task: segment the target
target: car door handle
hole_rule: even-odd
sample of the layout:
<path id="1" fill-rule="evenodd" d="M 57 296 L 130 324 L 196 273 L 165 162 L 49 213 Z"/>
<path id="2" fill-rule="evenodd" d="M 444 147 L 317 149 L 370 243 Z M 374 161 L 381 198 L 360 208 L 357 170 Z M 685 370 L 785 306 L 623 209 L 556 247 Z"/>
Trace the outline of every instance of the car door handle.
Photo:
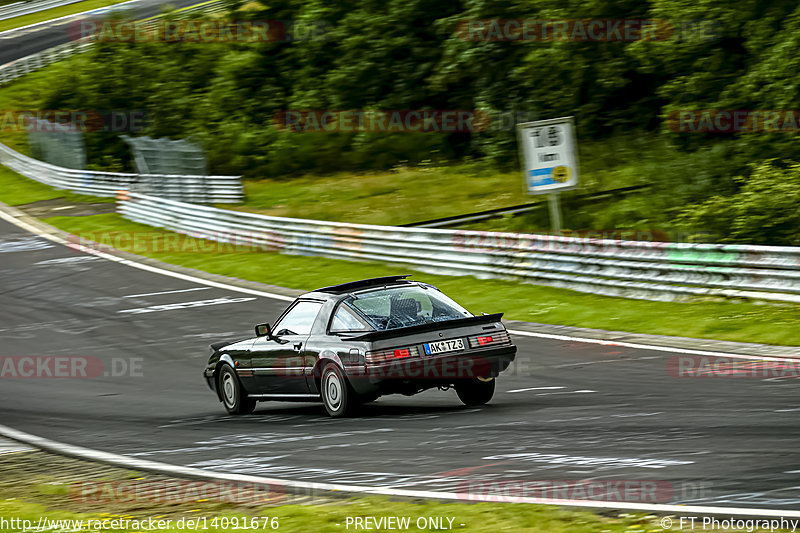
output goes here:
<path id="1" fill-rule="evenodd" d="M 302 343 L 295 343 L 294 346 L 294 350 L 296 351 L 300 351 L 302 348 Z"/>

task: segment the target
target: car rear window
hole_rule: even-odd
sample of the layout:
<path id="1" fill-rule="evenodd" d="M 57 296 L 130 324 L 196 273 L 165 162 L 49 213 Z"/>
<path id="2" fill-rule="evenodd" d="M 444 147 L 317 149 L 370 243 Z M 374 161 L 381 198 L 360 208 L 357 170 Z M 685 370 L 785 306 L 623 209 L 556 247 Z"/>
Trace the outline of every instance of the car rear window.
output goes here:
<path id="1" fill-rule="evenodd" d="M 388 330 L 434 322 L 449 320 L 473 316 L 470 312 L 433 287 L 417 286 L 402 286 L 365 292 L 352 296 L 346 300 L 349 305 L 358 312 L 377 330 Z"/>

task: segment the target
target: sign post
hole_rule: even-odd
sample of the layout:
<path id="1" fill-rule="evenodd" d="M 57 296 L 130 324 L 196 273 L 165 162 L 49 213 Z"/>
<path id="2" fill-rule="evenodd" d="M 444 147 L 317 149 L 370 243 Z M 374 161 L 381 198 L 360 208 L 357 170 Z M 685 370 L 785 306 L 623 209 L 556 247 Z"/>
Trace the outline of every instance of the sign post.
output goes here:
<path id="1" fill-rule="evenodd" d="M 548 194 L 552 233 L 561 233 L 561 214 L 559 192 L 577 187 L 578 181 L 578 170 L 574 123 L 572 116 L 553 119 L 522 123 L 517 125 L 522 164 L 528 192 L 532 194 Z"/>
<path id="2" fill-rule="evenodd" d="M 554 234 L 560 234 L 562 229 L 561 224 L 561 213 L 559 192 L 556 191 L 548 194 L 548 199 L 551 224 L 551 232 Z"/>

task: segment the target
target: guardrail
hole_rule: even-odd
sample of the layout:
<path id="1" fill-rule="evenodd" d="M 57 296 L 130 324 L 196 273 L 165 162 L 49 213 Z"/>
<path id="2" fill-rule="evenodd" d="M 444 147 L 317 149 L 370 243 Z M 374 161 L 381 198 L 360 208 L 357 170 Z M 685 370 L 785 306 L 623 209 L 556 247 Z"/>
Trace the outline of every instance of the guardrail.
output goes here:
<path id="1" fill-rule="evenodd" d="M 84 0 L 39 0 L 41 1 L 22 2 L 18 2 L 0 7 L 0 20 L 4 20 L 37 12 L 57 7 L 79 2 Z"/>
<path id="2" fill-rule="evenodd" d="M 275 217 L 188 204 L 133 192 L 119 200 L 118 211 L 127 219 L 197 237 L 228 243 L 245 244 L 292 254 L 314 255 L 351 260 L 371 260 L 411 266 L 419 270 L 437 273 L 521 280 L 597 294 L 654 300 L 677 300 L 698 297 L 741 298 L 800 302 L 800 247 L 788 247 L 670 243 L 609 240 L 540 235 L 377 226 Z"/>
<path id="3" fill-rule="evenodd" d="M 486 210 L 460 215 L 444 217 L 420 222 L 405 224 L 401 227 L 437 228 L 450 227 L 509 215 L 514 216 L 543 208 L 545 204 L 540 203 L 529 203 L 506 207 Z M 619 196 L 640 191 L 652 186 L 649 184 L 637 185 L 602 191 L 578 195 L 573 199 L 579 202 L 601 199 L 611 196 Z"/>
<path id="4" fill-rule="evenodd" d="M 72 169 L 60 167 L 39 161 L 19 153 L 0 142 L 0 163 L 26 177 L 56 188 L 83 194 L 105 197 L 115 196 L 117 191 L 133 189 L 173 199 L 202 203 L 236 203 L 242 201 L 243 191 L 240 176 L 200 176 L 121 173 Z"/>
<path id="5" fill-rule="evenodd" d="M 0 66 L 0 85 L 8 83 L 26 74 L 30 73 L 71 56 L 88 50 L 92 43 L 88 41 L 70 41 L 70 42 L 51 48 L 41 52 L 24 57 Z"/>
<path id="6" fill-rule="evenodd" d="M 17 2 L 13 4 L 8 4 L 0 8 L 0 20 L 4 20 L 31 14 L 61 6 L 65 6 L 79 2 L 83 2 L 83 0 L 41 0 L 37 2 Z"/>
<path id="7" fill-rule="evenodd" d="M 80 170 L 57 167 L 23 155 L 0 143 L 0 163 L 27 177 L 56 188 L 83 194 L 112 198 L 120 189 L 133 189 L 169 198 L 201 203 L 236 203 L 243 199 L 243 191 L 240 176 L 210 176 L 139 174 Z M 0 85 L 16 79 L 26 74 L 89 49 L 93 43 L 88 38 L 69 42 L 0 66 Z M 218 0 L 180 10 L 176 16 L 179 18 L 196 11 L 217 12 L 227 7 L 228 0 Z"/>

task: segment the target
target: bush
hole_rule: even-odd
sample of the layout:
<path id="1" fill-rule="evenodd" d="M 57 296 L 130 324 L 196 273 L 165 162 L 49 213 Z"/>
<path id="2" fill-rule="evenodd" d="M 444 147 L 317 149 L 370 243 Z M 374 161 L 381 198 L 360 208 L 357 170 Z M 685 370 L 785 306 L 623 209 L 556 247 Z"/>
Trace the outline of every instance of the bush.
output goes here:
<path id="1" fill-rule="evenodd" d="M 695 240 L 711 240 L 719 242 L 800 246 L 800 208 L 800 162 L 769 160 L 753 166 L 753 170 L 748 177 L 738 176 L 734 179 L 741 187 L 738 193 L 726 196 L 716 196 L 685 209 L 681 215 L 680 222 L 686 229 L 695 232 Z"/>

